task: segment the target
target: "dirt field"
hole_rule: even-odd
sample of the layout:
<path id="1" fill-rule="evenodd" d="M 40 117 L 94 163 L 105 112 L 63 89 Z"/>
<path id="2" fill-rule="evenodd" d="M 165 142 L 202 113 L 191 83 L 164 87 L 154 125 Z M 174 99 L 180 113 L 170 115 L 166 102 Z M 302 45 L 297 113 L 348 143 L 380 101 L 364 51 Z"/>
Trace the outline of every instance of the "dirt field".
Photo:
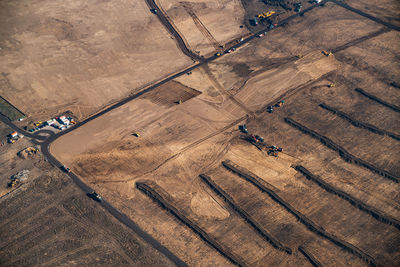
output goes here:
<path id="1" fill-rule="evenodd" d="M 385 21 L 398 26 L 400 25 L 400 3 L 395 0 L 347 0 L 346 3 L 353 7 L 354 7 L 368 13 L 372 14 L 380 18 Z"/>
<path id="2" fill-rule="evenodd" d="M 2 1 L 0 5 L 0 24 L 8 26 L 0 28 L 0 80 L 0 95 L 9 101 L 23 112 L 37 119 L 45 120 L 69 109 L 79 118 L 87 117 L 105 106 L 115 102 L 138 90 L 142 87 L 173 73 L 191 64 L 191 60 L 182 54 L 169 34 L 154 14 L 152 14 L 144 1 L 127 1 L 123 0 L 109 1 L 68 1 L 61 4 L 50 1 L 33 2 L 21 0 L 21 1 L 6 2 Z"/>
<path id="3" fill-rule="evenodd" d="M 173 266 L 170 262 L 138 237 L 129 229 L 117 221 L 98 205 L 77 188 L 67 176 L 51 166 L 40 153 L 26 159 L 19 158 L 15 153 L 28 146 L 33 146 L 25 137 L 12 145 L 8 144 L 0 147 L 0 185 L 1 189 L 0 206 L 0 241 L 0 265 L 5 266 L 27 265 L 31 266 L 46 265 L 106 265 L 133 266 Z M 28 175 L 21 185 L 15 189 L 6 189 L 10 176 L 23 170 L 29 170 Z M 0 132 L 2 137 L 11 130 L 0 123 Z"/>
<path id="4" fill-rule="evenodd" d="M 292 20 L 287 25 L 274 29 L 262 38 L 255 38 L 234 52 L 203 65 L 93 120 L 57 139 L 50 148 L 53 155 L 143 229 L 190 266 L 343 266 L 400 266 L 400 167 L 400 143 L 399 89 L 395 85 L 400 83 L 399 46 L 400 33 L 332 3 L 328 3 Z M 267 5 L 251 0 L 241 8 L 239 1 L 206 1 L 168 2 L 161 0 L 161 4 L 190 45 L 202 54 L 208 53 L 218 46 L 209 34 L 219 43 L 234 37 L 245 30 L 236 26 L 245 23 L 247 17 Z M 66 194 L 54 205 L 58 211 L 77 217 L 75 203 L 87 203 L 69 184 L 71 195 Z M 250 136 L 240 132 L 237 126 L 245 123 L 250 134 L 262 136 L 265 142 L 248 142 Z M 273 145 L 284 148 L 277 157 L 271 156 L 266 148 Z M 232 15 L 234 22 L 224 28 L 219 27 L 217 17 L 228 21 Z M 396 4 L 383 2 L 380 10 L 391 9 L 397 14 Z M 280 100 L 285 100 L 284 105 L 266 113 L 267 108 Z M 126 244 L 115 239 L 111 251 L 122 253 L 117 247 Z M 50 185 L 64 186 L 64 179 L 50 179 Z M 370 12 L 375 7 L 363 1 L 364 12 Z M 129 262 L 130 254 L 117 258 Z M 94 218 L 105 216 L 99 209 Z M 351 5 L 362 1 L 345 1 Z M 238 8 L 237 14 L 228 13 Z M 107 261 L 115 263 L 110 255 Z"/>
<path id="5" fill-rule="evenodd" d="M 194 70 L 192 74 L 183 76 L 97 119 L 61 138 L 50 149 L 60 160 L 70 165 L 73 170 L 177 255 L 190 265 L 226 265 L 233 261 L 255 266 L 268 265 L 290 266 L 312 264 L 303 251 L 323 265 L 332 266 L 342 265 L 357 266 L 366 264 L 396 266 L 400 261 L 400 236 L 398 226 L 376 219 L 368 210 L 377 210 L 384 218 L 400 221 L 399 185 L 380 172 L 399 178 L 399 141 L 387 135 L 381 135 L 359 127 L 318 105 L 324 103 L 345 113 L 355 120 L 398 135 L 400 131 L 397 112 L 358 93 L 355 88 L 359 87 L 383 100 L 396 105 L 400 97 L 398 89 L 390 85 L 400 75 L 396 55 L 400 50 L 396 44 L 400 34 L 329 2 L 292 21 L 286 27 L 276 29 L 263 38 L 256 39 L 233 53 Z M 198 176 L 204 172 L 263 228 L 277 240 L 291 249 L 292 255 L 277 249 Z M 279 202 L 250 183 L 222 166 L 221 162 L 228 159 L 247 169 L 269 184 L 284 202 Z M 320 141 L 285 122 L 287 116 L 334 142 L 356 158 L 369 164 L 370 168 L 358 165 L 357 161 L 350 162 Z M 280 146 L 285 149 L 276 159 L 241 138 L 236 126 L 245 121 L 250 132 L 264 137 L 266 143 Z M 360 209 L 347 200 L 326 190 L 294 169 L 298 165 L 303 166 L 313 174 L 366 205 L 367 210 Z M 138 190 L 134 184 L 140 181 L 165 197 L 173 211 L 164 209 L 156 202 Z M 271 114 L 264 111 L 267 105 L 283 98 L 286 104 Z M 184 92 L 199 92 L 179 105 L 174 103 Z M 334 51 L 333 56 L 325 56 L 321 50 Z M 140 137 L 131 136 L 135 132 L 140 132 Z M 281 203 L 288 203 L 290 210 Z M 335 87 L 327 87 L 334 82 Z"/>
<path id="6" fill-rule="evenodd" d="M 222 46 L 235 39 L 240 39 L 240 37 L 248 34 L 248 30 L 244 27 L 240 28 L 243 23 L 244 17 L 244 12 L 240 0 L 229 1 L 225 0 L 219 1 L 206 0 L 196 1 L 183 1 L 173 0 L 175 1 L 158 0 L 161 6 L 175 26 L 185 38 L 186 42 L 193 51 L 197 51 L 201 55 L 206 55 L 222 49 Z"/>

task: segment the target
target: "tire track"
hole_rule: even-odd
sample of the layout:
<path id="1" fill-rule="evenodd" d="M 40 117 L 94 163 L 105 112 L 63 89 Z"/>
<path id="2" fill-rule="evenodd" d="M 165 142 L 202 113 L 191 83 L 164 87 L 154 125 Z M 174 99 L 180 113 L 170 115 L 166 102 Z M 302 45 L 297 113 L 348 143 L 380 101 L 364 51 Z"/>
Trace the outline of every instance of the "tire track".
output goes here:
<path id="1" fill-rule="evenodd" d="M 351 41 L 343 45 L 337 47 L 330 50 L 332 53 L 336 53 L 351 47 L 355 45 L 359 44 L 365 41 L 373 38 L 378 36 L 382 34 L 390 31 L 390 30 L 386 28 L 382 28 L 379 30 L 364 36 Z"/>
<path id="2" fill-rule="evenodd" d="M 257 231 L 262 237 L 274 247 L 287 253 L 292 255 L 292 249 L 284 245 L 270 233 L 266 230 L 249 214 L 244 210 L 232 199 L 228 193 L 227 193 L 220 187 L 208 176 L 204 174 L 200 174 L 200 178 L 212 189 L 219 195 L 223 198 L 225 202 L 229 204 L 237 213 Z"/>
<path id="3" fill-rule="evenodd" d="M 400 230 L 400 221 L 390 216 L 385 214 L 373 207 L 363 203 L 362 201 L 354 197 L 338 188 L 327 183 L 322 179 L 320 177 L 313 174 L 301 165 L 298 165 L 293 168 L 304 176 L 309 180 L 313 182 L 322 188 L 329 193 L 334 194 L 345 200 L 355 207 L 377 219 L 377 220 L 386 224 L 395 226 L 396 228 Z"/>
<path id="4" fill-rule="evenodd" d="M 377 266 L 374 259 L 369 255 L 363 251 L 359 248 L 343 240 L 328 232 L 323 228 L 312 221 L 304 215 L 298 211 L 290 204 L 284 200 L 275 192 L 268 186 L 262 185 L 267 183 L 260 178 L 246 169 L 235 164 L 229 160 L 227 160 L 221 163 L 226 168 L 251 183 L 261 191 L 267 194 L 276 202 L 286 209 L 290 213 L 293 215 L 303 224 L 311 231 L 316 233 L 330 241 L 336 245 L 352 253 L 367 262 L 371 266 Z"/>
<path id="5" fill-rule="evenodd" d="M 137 182 L 136 187 L 161 205 L 165 209 L 174 215 L 178 219 L 187 226 L 194 232 L 198 235 L 207 243 L 216 250 L 223 256 L 233 263 L 240 266 L 246 266 L 243 259 L 238 255 L 234 254 L 229 248 L 222 244 L 212 237 L 202 229 L 184 215 L 176 208 L 172 204 L 172 199 L 167 192 L 166 192 L 156 184 L 152 183 L 152 187 L 145 182 Z"/>
<path id="6" fill-rule="evenodd" d="M 348 10 L 358 14 L 371 20 L 377 23 L 385 26 L 393 30 L 400 31 L 400 27 L 389 23 L 382 20 L 369 14 L 364 12 L 360 10 L 350 6 L 340 1 L 334 0 L 328 0 Z"/>
<path id="7" fill-rule="evenodd" d="M 368 98 L 391 109 L 397 112 L 400 112 L 400 107 L 389 103 L 367 92 L 360 88 L 356 88 L 355 91 Z"/>
<path id="8" fill-rule="evenodd" d="M 205 26 L 202 22 L 197 16 L 190 5 L 190 3 L 185 2 L 181 2 L 183 7 L 192 19 L 198 29 L 203 35 L 203 36 L 207 38 L 212 45 L 213 45 L 216 50 L 221 50 L 221 46 L 222 46 L 213 36 Z"/>
<path id="9" fill-rule="evenodd" d="M 351 154 L 346 150 L 325 136 L 323 136 L 316 132 L 287 117 L 283 120 L 290 125 L 309 135 L 314 138 L 319 140 L 322 144 L 331 149 L 337 152 L 341 158 L 350 163 L 356 164 L 365 168 L 369 169 L 369 170 L 397 183 L 399 183 L 399 177 L 375 166 Z"/>
<path id="10" fill-rule="evenodd" d="M 208 65 L 209 64 L 204 64 L 202 67 L 205 73 L 213 85 L 221 94 L 225 95 L 235 104 L 246 112 L 246 114 L 253 115 L 253 112 L 249 109 L 248 109 L 244 103 L 234 97 L 234 95 L 227 91 L 225 89 L 219 82 L 211 71 Z"/>
<path id="11" fill-rule="evenodd" d="M 380 129 L 370 124 L 362 122 L 356 119 L 345 113 L 327 105 L 323 103 L 322 102 L 319 106 L 324 109 L 329 111 L 338 116 L 350 122 L 353 126 L 371 131 L 372 132 L 381 135 L 386 135 L 396 140 L 400 141 L 400 135 L 398 135 L 394 133 L 389 132 L 383 129 Z"/>

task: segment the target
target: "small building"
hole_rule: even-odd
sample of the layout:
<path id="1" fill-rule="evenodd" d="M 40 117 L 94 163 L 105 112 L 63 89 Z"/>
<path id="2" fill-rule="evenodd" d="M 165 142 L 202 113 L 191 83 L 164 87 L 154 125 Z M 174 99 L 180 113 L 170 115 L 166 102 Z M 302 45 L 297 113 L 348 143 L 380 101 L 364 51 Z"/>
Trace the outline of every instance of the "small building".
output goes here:
<path id="1" fill-rule="evenodd" d="M 13 138 L 17 138 L 18 137 L 18 133 L 16 132 L 14 132 L 10 134 L 10 137 Z"/>

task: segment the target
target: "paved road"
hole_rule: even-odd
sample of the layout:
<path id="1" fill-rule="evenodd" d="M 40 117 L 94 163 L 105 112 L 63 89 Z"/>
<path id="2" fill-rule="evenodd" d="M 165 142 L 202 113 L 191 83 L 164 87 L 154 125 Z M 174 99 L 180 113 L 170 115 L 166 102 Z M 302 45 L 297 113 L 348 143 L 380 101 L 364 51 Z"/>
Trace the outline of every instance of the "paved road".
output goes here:
<path id="1" fill-rule="evenodd" d="M 172 25 L 168 18 L 168 15 L 163 13 L 154 0 L 146 0 L 148 6 L 152 9 L 157 10 L 156 16 L 157 15 L 161 22 L 174 37 L 177 42 L 178 45 L 183 53 L 191 58 L 196 61 L 200 61 L 200 62 L 204 61 L 204 57 L 202 57 L 194 53 L 186 46 L 186 44 L 183 39 L 177 31 Z"/>
<path id="2" fill-rule="evenodd" d="M 44 155 L 52 165 L 61 168 L 62 164 L 50 153 L 49 148 L 50 144 L 58 138 L 111 111 L 146 93 L 151 91 L 160 86 L 201 66 L 218 58 L 216 55 L 207 58 L 199 57 L 187 48 L 185 43 L 182 38 L 167 19 L 166 15 L 163 14 L 153 0 L 146 0 L 150 8 L 154 8 L 158 10 L 157 15 L 160 20 L 176 39 L 181 50 L 187 55 L 200 62 L 155 84 L 135 94 L 130 96 L 69 128 L 56 134 L 48 130 L 42 130 L 32 134 L 19 128 L 6 117 L 0 114 L 0 120 L 14 130 L 19 132 L 32 139 L 36 144 L 40 145 Z M 160 243 L 145 232 L 134 222 L 124 214 L 120 212 L 104 199 L 100 204 L 112 215 L 131 229 L 139 236 L 168 258 L 178 266 L 187 266 L 186 264 Z M 310 7 L 297 14 L 291 16 L 281 21 L 275 28 L 283 26 L 293 19 L 315 8 L 324 4 L 329 1 L 333 2 L 363 16 L 371 19 L 392 29 L 399 30 L 399 27 L 392 25 L 370 15 L 335 0 L 326 0 L 318 4 Z M 86 193 L 91 193 L 93 190 L 72 172 L 68 174 L 73 181 Z M 266 33 L 274 29 L 266 28 L 247 38 L 241 42 L 229 48 L 238 48 L 249 42 L 261 33 Z"/>

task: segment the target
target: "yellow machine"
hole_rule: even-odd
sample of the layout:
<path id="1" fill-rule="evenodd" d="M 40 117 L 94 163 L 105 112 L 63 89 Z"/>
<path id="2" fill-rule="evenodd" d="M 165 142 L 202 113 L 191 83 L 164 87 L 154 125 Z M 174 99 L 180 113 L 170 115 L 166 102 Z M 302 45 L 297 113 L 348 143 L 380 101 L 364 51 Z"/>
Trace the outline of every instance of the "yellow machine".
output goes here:
<path id="1" fill-rule="evenodd" d="M 8 183 L 8 187 L 13 188 L 20 184 L 20 179 L 17 178 Z"/>
<path id="2" fill-rule="evenodd" d="M 322 50 L 322 52 L 325 56 L 329 56 L 328 57 L 333 55 L 333 53 L 332 52 L 328 52 L 324 50 Z"/>
<path id="3" fill-rule="evenodd" d="M 335 83 L 332 83 L 327 86 L 330 88 L 335 87 Z"/>
<path id="4" fill-rule="evenodd" d="M 260 14 L 258 14 L 258 18 L 266 18 L 271 16 L 277 12 L 274 11 L 267 11 L 267 12 Z"/>

